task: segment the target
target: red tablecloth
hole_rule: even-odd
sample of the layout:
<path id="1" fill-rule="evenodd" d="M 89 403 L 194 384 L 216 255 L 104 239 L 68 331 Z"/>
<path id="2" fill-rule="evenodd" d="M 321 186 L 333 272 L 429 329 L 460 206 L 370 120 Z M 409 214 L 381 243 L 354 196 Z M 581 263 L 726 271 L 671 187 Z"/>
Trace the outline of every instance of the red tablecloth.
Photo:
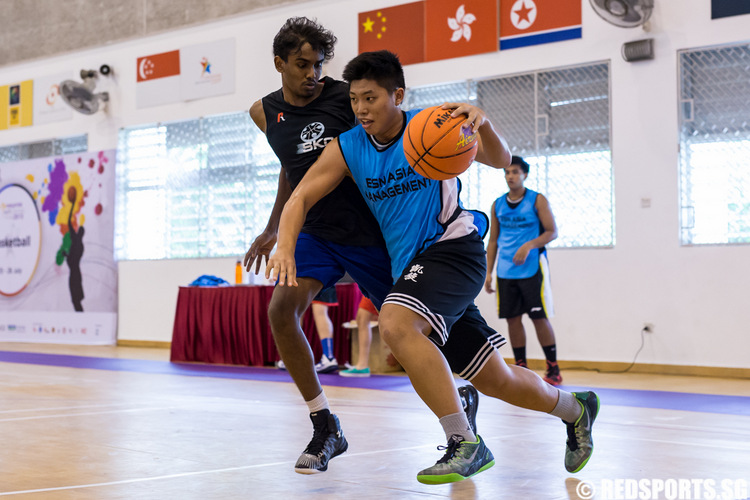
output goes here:
<path id="1" fill-rule="evenodd" d="M 269 324 L 267 312 L 274 286 L 240 286 L 218 287 L 179 287 L 171 348 L 171 360 L 175 362 L 199 362 L 253 366 L 268 365 L 279 359 Z M 350 360 L 349 330 L 343 328 L 342 324 L 355 318 L 361 294 L 356 284 L 336 284 L 339 305 L 328 308 L 334 329 L 334 353 L 340 365 Z M 310 308 L 302 321 L 304 331 L 311 345 L 316 360 L 320 358 L 322 350 Z"/>

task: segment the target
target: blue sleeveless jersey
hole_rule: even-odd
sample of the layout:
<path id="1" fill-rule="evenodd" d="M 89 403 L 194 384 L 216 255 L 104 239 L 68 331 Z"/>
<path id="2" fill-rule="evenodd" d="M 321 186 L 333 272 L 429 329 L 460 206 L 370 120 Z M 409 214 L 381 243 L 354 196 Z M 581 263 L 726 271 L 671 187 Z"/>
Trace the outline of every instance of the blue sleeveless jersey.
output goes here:
<path id="1" fill-rule="evenodd" d="M 403 134 L 406 124 L 419 110 L 406 111 L 404 125 L 398 138 L 385 149 L 379 151 L 363 128 L 359 125 L 339 136 L 339 144 L 344 158 L 356 184 L 381 228 L 391 260 L 392 273 L 395 282 L 413 258 L 437 241 L 462 237 L 477 229 L 474 223 L 474 216 L 468 211 L 462 211 L 459 199 L 460 183 L 457 178 L 444 181 L 438 181 L 425 178 L 415 172 L 408 163 L 403 152 Z"/>
<path id="2" fill-rule="evenodd" d="M 497 277 L 505 279 L 519 279 L 533 277 L 539 269 L 539 257 L 540 249 L 534 249 L 530 251 L 524 265 L 515 265 L 512 260 L 518 249 L 525 243 L 538 237 L 543 230 L 535 205 L 538 193 L 527 188 L 523 198 L 514 209 L 509 206 L 507 200 L 507 194 L 497 199 L 495 203 L 495 216 L 499 223 L 499 235 L 497 241 L 498 246 Z"/>

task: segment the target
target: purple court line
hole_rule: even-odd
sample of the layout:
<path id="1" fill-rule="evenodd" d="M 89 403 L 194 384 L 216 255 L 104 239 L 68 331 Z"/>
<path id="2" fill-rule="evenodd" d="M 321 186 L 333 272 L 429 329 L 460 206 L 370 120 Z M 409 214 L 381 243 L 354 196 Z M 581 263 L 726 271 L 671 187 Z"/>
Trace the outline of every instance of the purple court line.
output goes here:
<path id="1" fill-rule="evenodd" d="M 288 372 L 273 368 L 193 363 L 177 363 L 161 361 L 119 358 L 111 358 L 9 351 L 0 351 L 0 362 L 16 363 L 63 367 L 158 374 L 223 378 L 278 382 L 293 382 Z M 406 376 L 371 375 L 371 377 L 351 378 L 342 377 L 337 374 L 320 374 L 320 378 L 322 385 L 408 392 L 413 392 L 413 387 Z"/>
<path id="2" fill-rule="evenodd" d="M 196 363 L 175 363 L 160 361 L 117 358 L 110 358 L 8 351 L 0 351 L 0 362 L 16 363 L 76 368 L 187 376 L 196 376 L 278 382 L 293 382 L 287 372 L 271 368 L 200 364 Z M 750 397 L 659 391 L 621 389 L 593 388 L 600 397 L 606 404 L 619 406 L 690 411 L 746 416 L 750 416 Z M 372 375 L 371 377 L 351 378 L 342 377 L 336 374 L 321 374 L 320 378 L 322 385 L 406 392 L 414 392 L 408 377 L 393 375 Z M 568 391 L 592 390 L 592 388 L 562 386 Z"/>

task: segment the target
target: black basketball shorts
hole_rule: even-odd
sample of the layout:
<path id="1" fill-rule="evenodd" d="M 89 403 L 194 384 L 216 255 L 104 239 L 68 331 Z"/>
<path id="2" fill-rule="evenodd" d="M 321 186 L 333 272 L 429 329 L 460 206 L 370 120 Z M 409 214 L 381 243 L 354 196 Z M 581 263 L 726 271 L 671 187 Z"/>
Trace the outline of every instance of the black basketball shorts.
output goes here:
<path id="1" fill-rule="evenodd" d="M 539 319 L 552 318 L 554 314 L 553 300 L 550 282 L 548 261 L 545 253 L 540 253 L 539 258 L 539 268 L 536 274 L 528 278 L 518 279 L 497 278 L 497 302 L 499 318 L 511 318 L 527 314 L 532 319 Z"/>
<path id="2" fill-rule="evenodd" d="M 484 244 L 476 232 L 467 236 L 433 244 L 414 258 L 404 270 L 384 302 L 405 307 L 415 312 L 427 320 L 432 327 L 432 332 L 429 337 L 441 350 L 453 371 L 466 380 L 473 378 L 482 368 L 497 349 L 506 342 L 503 336 L 489 327 L 474 303 L 475 298 L 484 285 L 486 266 Z"/>

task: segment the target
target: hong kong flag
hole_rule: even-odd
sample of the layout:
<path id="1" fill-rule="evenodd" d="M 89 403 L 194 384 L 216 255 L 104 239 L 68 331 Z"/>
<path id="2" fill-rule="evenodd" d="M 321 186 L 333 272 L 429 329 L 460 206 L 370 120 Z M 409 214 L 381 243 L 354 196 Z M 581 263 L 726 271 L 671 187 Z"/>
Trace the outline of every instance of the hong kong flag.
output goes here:
<path id="1" fill-rule="evenodd" d="M 421 1 L 365 12 L 358 13 L 358 22 L 359 53 L 380 50 L 389 50 L 397 54 L 403 65 L 425 62 L 425 30 L 424 26 L 425 18 L 425 2 Z"/>
<path id="2" fill-rule="evenodd" d="M 425 16 L 426 20 L 425 27 L 426 42 L 425 47 L 425 60 L 431 61 L 473 55 L 498 50 L 498 41 L 499 11 L 498 0 L 427 0 Z"/>

